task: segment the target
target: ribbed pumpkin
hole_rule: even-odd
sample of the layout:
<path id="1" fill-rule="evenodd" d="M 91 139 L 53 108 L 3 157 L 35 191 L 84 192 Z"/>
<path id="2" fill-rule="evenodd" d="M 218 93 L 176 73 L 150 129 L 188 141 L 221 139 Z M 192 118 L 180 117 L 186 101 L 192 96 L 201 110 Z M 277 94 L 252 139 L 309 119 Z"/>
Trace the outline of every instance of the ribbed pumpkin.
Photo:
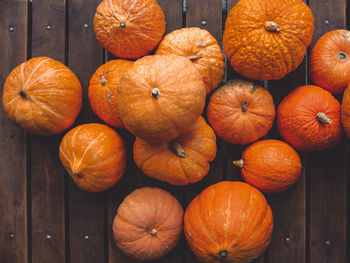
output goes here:
<path id="1" fill-rule="evenodd" d="M 292 91 L 288 96 L 283 99 L 278 108 L 277 115 L 277 123 L 278 129 L 282 137 L 295 148 L 302 151 L 314 151 L 327 149 L 335 146 L 340 143 L 342 133 L 340 121 L 340 103 L 333 97 L 331 93 L 317 86 L 311 85 L 299 87 Z"/>
<path id="2" fill-rule="evenodd" d="M 216 137 L 214 132 L 206 122 L 202 116 L 197 121 L 191 128 L 192 129 L 169 143 L 165 142 L 156 144 L 147 142 L 137 137 L 134 146 L 134 159 L 138 167 L 147 175 L 156 179 L 167 182 L 174 185 L 187 185 L 201 180 L 209 171 L 210 166 L 209 163 L 215 158 L 216 152 Z"/>
<path id="3" fill-rule="evenodd" d="M 207 95 L 221 83 L 225 69 L 224 57 L 220 47 L 216 39 L 206 30 L 195 27 L 191 28 L 183 28 L 172 32 L 166 35 L 159 45 L 156 54 L 175 54 L 189 58 L 200 72 L 206 85 Z"/>
<path id="4" fill-rule="evenodd" d="M 126 151 L 122 140 L 118 133 L 106 125 L 95 123 L 91 123 L 78 126 L 69 131 L 63 138 L 59 148 L 59 157 L 64 167 L 75 182 L 81 189 L 90 192 L 99 192 L 107 189 L 111 187 L 120 180 L 124 172 L 126 164 Z"/>
<path id="5" fill-rule="evenodd" d="M 115 127 L 119 128 L 123 128 L 124 126 L 119 117 L 116 104 L 117 89 L 122 75 L 133 63 L 132 61 L 124 60 L 120 59 L 116 59 L 108 62 L 99 67 L 91 78 L 89 88 L 89 99 L 92 110 L 104 121 L 108 124 Z"/>
<path id="6" fill-rule="evenodd" d="M 341 94 L 350 82 L 350 31 L 344 30 L 333 30 L 323 35 L 316 43 L 311 52 L 309 67 L 311 80 L 317 85 L 329 91 L 334 94 Z"/>
<path id="7" fill-rule="evenodd" d="M 302 166 L 300 158 L 298 154 L 291 146 L 284 142 L 279 140 L 268 139 L 256 142 L 247 147 L 243 153 L 242 159 L 232 162 L 241 168 L 241 175 L 246 182 L 262 191 L 269 193 L 275 193 L 284 191 L 291 187 L 299 178 L 301 174 L 301 170 Z"/>
<path id="8" fill-rule="evenodd" d="M 288 73 L 296 69 L 302 61 L 312 38 L 314 27 L 314 18 L 310 9 L 302 0 L 240 0 L 231 10 L 228 15 L 225 25 L 225 30 L 223 38 L 224 49 L 227 57 L 235 71 L 250 79 L 268 80 L 275 79 L 281 79 Z"/>
<path id="9" fill-rule="evenodd" d="M 93 21 L 96 37 L 102 47 L 113 54 L 117 57 L 124 58 L 136 59 L 146 55 L 156 47 L 164 34 L 166 25 L 164 13 L 156 0 L 103 0 L 97 8 Z"/>
<path id="10" fill-rule="evenodd" d="M 82 89 L 79 81 L 73 72 L 62 63 L 47 57 L 36 57 L 25 62 L 13 69 L 7 78 L 4 86 L 2 99 L 3 107 L 10 119 L 29 132 L 39 135 L 51 135 L 60 133 L 66 130 L 73 124 L 81 109 L 82 103 Z"/>
<path id="11" fill-rule="evenodd" d="M 189 246 L 201 262 L 206 262 L 211 263 L 218 262 L 247 263 L 252 261 L 263 253 L 267 246 L 269 245 L 273 228 L 273 218 L 271 210 L 263 194 L 253 187 L 245 183 L 239 182 L 234 182 L 224 181 L 210 186 L 201 192 L 190 204 L 186 210 L 184 218 L 184 230 Z"/>
<path id="12" fill-rule="evenodd" d="M 136 136 L 151 142 L 170 141 L 189 130 L 199 117 L 203 110 L 205 102 L 206 92 L 205 85 L 200 74 L 192 62 L 186 58 L 171 54 L 173 55 L 157 55 L 144 57 L 136 61 L 122 76 L 118 90 L 117 101 L 118 112 L 123 123 L 128 130 Z"/>
<path id="13" fill-rule="evenodd" d="M 341 108 L 341 121 L 344 129 L 348 137 L 350 138 L 350 84 L 349 84 L 344 93 L 343 96 Z"/>
<path id="14" fill-rule="evenodd" d="M 272 127 L 275 116 L 275 108 L 271 94 L 264 88 L 250 81 L 244 80 L 233 80 L 218 89 L 212 94 L 207 110 L 207 114 L 209 122 L 219 137 L 228 142 L 234 144 L 246 144 L 255 141 L 264 136 Z"/>
<path id="15" fill-rule="evenodd" d="M 125 198 L 119 207 L 113 223 L 113 233 L 116 244 L 122 252 L 131 257 L 138 260 L 152 260 L 162 257 L 175 247 L 182 233 L 183 227 L 183 210 L 176 198 L 166 191 L 158 188 L 144 187 L 132 192 Z"/>

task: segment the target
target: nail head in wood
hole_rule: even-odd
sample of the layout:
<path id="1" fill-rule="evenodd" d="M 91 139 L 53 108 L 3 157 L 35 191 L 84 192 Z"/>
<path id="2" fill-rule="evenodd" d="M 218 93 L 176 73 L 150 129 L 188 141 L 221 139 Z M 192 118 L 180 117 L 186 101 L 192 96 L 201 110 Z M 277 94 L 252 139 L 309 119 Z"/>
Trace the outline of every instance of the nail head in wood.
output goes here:
<path id="1" fill-rule="evenodd" d="M 284 240 L 288 243 L 290 242 L 290 238 L 288 237 Z"/>
<path id="2" fill-rule="evenodd" d="M 50 236 L 49 234 L 44 237 L 48 240 L 52 239 L 51 238 L 51 234 Z"/>
<path id="3" fill-rule="evenodd" d="M 201 23 L 204 27 L 205 26 L 207 25 L 207 21 L 206 20 L 202 20 Z"/>
<path id="4" fill-rule="evenodd" d="M 12 26 L 10 26 L 9 29 L 10 32 L 14 32 L 14 27 Z"/>
<path id="5" fill-rule="evenodd" d="M 84 29 L 88 28 L 88 24 L 85 23 L 83 26 L 83 28 L 86 28 Z"/>
<path id="6" fill-rule="evenodd" d="M 84 235 L 84 239 L 88 240 L 89 239 L 89 235 Z"/>
<path id="7" fill-rule="evenodd" d="M 323 22 L 327 25 L 331 24 L 330 23 L 330 20 L 328 19 L 327 19 Z"/>
<path id="8" fill-rule="evenodd" d="M 50 30 L 52 27 L 49 25 L 47 25 L 46 28 L 46 30 Z"/>
<path id="9" fill-rule="evenodd" d="M 331 242 L 328 240 L 326 240 L 325 243 L 326 245 L 330 245 Z"/>
<path id="10" fill-rule="evenodd" d="M 12 232 L 9 236 L 12 240 L 15 236 Z"/>

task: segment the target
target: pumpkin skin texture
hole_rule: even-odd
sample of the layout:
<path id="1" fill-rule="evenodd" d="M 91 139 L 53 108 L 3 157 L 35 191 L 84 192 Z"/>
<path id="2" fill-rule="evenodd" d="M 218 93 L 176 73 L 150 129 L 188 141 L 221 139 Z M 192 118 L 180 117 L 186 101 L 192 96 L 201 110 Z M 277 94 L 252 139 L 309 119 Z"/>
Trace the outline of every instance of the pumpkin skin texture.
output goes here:
<path id="1" fill-rule="evenodd" d="M 132 258 L 139 260 L 153 260 L 162 257 L 174 248 L 178 242 L 181 236 L 183 228 L 183 210 L 176 198 L 166 191 L 158 188 L 144 187 L 134 191 L 125 198 L 119 207 L 113 223 L 113 233 L 116 244 L 121 251 Z"/>
<path id="2" fill-rule="evenodd" d="M 68 132 L 62 139 L 59 149 L 59 157 L 64 167 L 77 185 L 82 189 L 89 192 L 101 192 L 111 187 L 119 181 L 124 172 L 126 164 L 126 152 L 123 141 L 116 131 L 104 124 L 92 123 L 77 126 Z"/>
<path id="3" fill-rule="evenodd" d="M 167 182 L 174 185 L 186 185 L 200 181 L 209 171 L 210 166 L 209 162 L 213 161 L 216 155 L 216 137 L 214 132 L 206 122 L 202 116 L 197 121 L 186 134 L 182 135 L 169 143 L 160 143 L 158 144 L 150 143 L 137 137 L 134 146 L 134 160 L 138 167 L 147 175 L 156 179 Z"/>
<path id="4" fill-rule="evenodd" d="M 73 72 L 63 64 L 57 61 L 47 57 L 36 57 L 21 64 L 11 71 L 5 82 L 2 99 L 3 107 L 6 112 L 9 119 L 15 122 L 22 128 L 31 133 L 39 135 L 51 135 L 58 134 L 66 130 L 73 124 L 81 109 L 82 105 L 82 89 L 79 81 Z"/>
<path id="5" fill-rule="evenodd" d="M 311 80 L 317 85 L 329 91 L 334 94 L 341 94 L 350 82 L 350 31 L 344 30 L 333 30 L 323 35 L 316 43 L 311 52 L 309 67 Z"/>
<path id="6" fill-rule="evenodd" d="M 267 80 L 280 79 L 290 72 L 294 70 L 299 66 L 303 59 L 307 49 L 311 42 L 314 28 L 314 18 L 310 9 L 307 5 L 300 0 L 240 0 L 230 11 L 226 20 L 223 38 L 224 49 L 227 57 L 235 71 L 249 79 Z"/>
<path id="7" fill-rule="evenodd" d="M 340 120 L 340 103 L 333 97 L 331 93 L 317 86 L 311 85 L 298 87 L 285 97 L 278 107 L 277 114 L 277 126 L 281 136 L 296 149 L 302 151 L 315 151 L 327 149 L 335 146 L 340 143 L 342 134 Z"/>
<path id="8" fill-rule="evenodd" d="M 136 61 L 122 76 L 118 90 L 117 101 L 118 112 L 123 123 L 128 130 L 136 136 L 151 142 L 159 142 L 170 141 L 189 130 L 199 117 L 204 108 L 206 93 L 205 85 L 200 74 L 194 65 L 189 59 L 175 55 L 155 55 L 144 57 Z"/>
<path id="9" fill-rule="evenodd" d="M 256 142 L 247 147 L 243 153 L 241 160 L 235 161 L 233 163 L 241 168 L 241 175 L 246 182 L 260 190 L 267 193 L 276 193 L 284 191 L 291 187 L 300 178 L 302 166 L 300 158 L 297 152 L 285 142 L 278 140 L 269 139 Z"/>
<path id="10" fill-rule="evenodd" d="M 207 95 L 220 84 L 224 75 L 225 67 L 225 63 L 223 54 L 219 45 L 215 38 L 206 30 L 195 27 L 190 28 L 183 28 L 172 32 L 166 35 L 159 45 L 156 54 L 175 54 L 189 58 L 195 65 L 201 74 L 206 85 Z"/>
<path id="11" fill-rule="evenodd" d="M 117 57 L 132 59 L 136 59 L 146 55 L 156 47 L 160 41 L 165 31 L 166 26 L 164 13 L 156 0 L 103 0 L 97 8 L 93 21 L 95 34 L 98 41 L 102 47 Z"/>
<path id="12" fill-rule="evenodd" d="M 347 88 L 345 90 L 343 96 L 341 108 L 341 121 L 344 129 L 348 137 L 350 138 L 350 83 Z"/>
<path id="13" fill-rule="evenodd" d="M 187 241 L 191 249 L 201 262 L 212 263 L 226 262 L 235 263 L 247 263 L 252 261 L 263 253 L 270 242 L 273 228 L 273 219 L 272 212 L 263 194 L 253 187 L 243 182 L 234 182 L 224 181 L 219 183 L 212 185 L 202 191 L 196 198 L 192 200 L 185 213 L 184 220 L 184 230 Z"/>
<path id="14" fill-rule="evenodd" d="M 265 89 L 250 81 L 242 80 L 233 80 L 218 89 L 212 94 L 207 110 L 207 115 L 209 122 L 215 131 L 217 135 L 227 142 L 234 144 L 245 144 L 253 142 L 266 135 L 271 128 L 275 117 L 275 108 L 271 94 Z"/>
<path id="15" fill-rule="evenodd" d="M 116 60 L 112 60 L 103 65 L 98 68 L 92 77 L 90 81 L 89 90 L 89 99 L 92 110 L 105 122 L 110 125 L 119 128 L 125 128 L 119 117 L 116 104 L 117 89 L 122 75 L 133 63 L 132 61 L 118 59 Z"/>

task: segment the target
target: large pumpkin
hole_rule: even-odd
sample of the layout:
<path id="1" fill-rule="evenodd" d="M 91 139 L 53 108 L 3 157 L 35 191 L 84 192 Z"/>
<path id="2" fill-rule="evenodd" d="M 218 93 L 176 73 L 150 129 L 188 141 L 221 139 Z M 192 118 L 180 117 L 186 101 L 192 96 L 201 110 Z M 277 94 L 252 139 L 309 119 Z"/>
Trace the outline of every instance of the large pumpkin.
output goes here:
<path id="1" fill-rule="evenodd" d="M 202 116 L 197 121 L 191 128 L 191 130 L 170 142 L 158 143 L 150 143 L 137 137 L 134 146 L 134 159 L 138 167 L 148 176 L 176 185 L 187 185 L 201 180 L 209 171 L 210 166 L 209 163 L 215 158 L 216 152 L 216 137 L 214 132 L 206 122 Z"/>
<path id="2" fill-rule="evenodd" d="M 350 138 L 350 84 L 349 84 L 344 93 L 343 96 L 341 108 L 341 121 L 344 129 L 348 137 Z"/>
<path id="3" fill-rule="evenodd" d="M 218 136 L 229 143 L 236 144 L 246 144 L 255 141 L 264 136 L 272 127 L 275 116 L 275 108 L 271 94 L 264 88 L 250 81 L 244 80 L 233 80 L 216 90 L 211 96 L 207 111 L 208 120 Z"/>
<path id="4" fill-rule="evenodd" d="M 183 226 L 183 210 L 176 198 L 166 191 L 158 188 L 144 187 L 131 192 L 122 202 L 119 207 L 113 223 L 113 233 L 116 244 L 122 252 L 135 259 L 140 260 L 153 260 L 162 257 L 174 248 L 182 234 Z"/>
<path id="5" fill-rule="evenodd" d="M 146 55 L 156 47 L 164 34 L 166 25 L 164 13 L 156 0 L 103 0 L 97 8 L 93 23 L 94 25 L 94 30 L 97 39 L 103 48 L 115 55 L 116 57 L 136 59 Z"/>
<path id="6" fill-rule="evenodd" d="M 340 121 L 340 103 L 333 97 L 331 93 L 317 86 L 311 85 L 299 87 L 292 91 L 288 96 L 283 99 L 278 108 L 277 115 L 277 123 L 278 129 L 282 137 L 294 147 L 299 150 L 304 151 L 311 151 L 322 150 L 336 146 L 340 143 L 342 131 Z"/>
<path id="7" fill-rule="evenodd" d="M 124 126 L 119 117 L 116 104 L 117 89 L 122 75 L 133 63 L 132 61 L 119 59 L 115 60 L 112 60 L 104 64 L 98 68 L 92 77 L 90 81 L 89 90 L 89 99 L 91 106 L 92 110 L 104 121 L 108 124 L 115 127 L 119 128 L 123 128 Z"/>
<path id="8" fill-rule="evenodd" d="M 99 192 L 107 189 L 111 187 L 120 180 L 124 172 L 126 164 L 126 151 L 122 140 L 118 133 L 106 125 L 95 123 L 91 123 L 78 126 L 68 132 L 63 138 L 59 148 L 59 157 L 64 167 L 75 182 L 81 189 L 90 192 Z"/>
<path id="9" fill-rule="evenodd" d="M 186 210 L 184 218 L 184 230 L 189 246 L 201 262 L 213 263 L 216 262 L 247 263 L 252 261 L 263 253 L 270 242 L 273 225 L 273 219 L 271 210 L 263 194 L 253 187 L 245 183 L 224 181 L 210 186 L 201 192 L 190 204 Z"/>
<path id="10" fill-rule="evenodd" d="M 156 142 L 163 141 L 169 141 L 184 133 L 191 128 L 202 112 L 205 104 L 206 91 L 204 83 L 200 74 L 194 65 L 189 59 L 175 55 L 155 55 L 144 57 L 136 61 L 122 76 L 118 90 L 117 101 L 118 112 L 122 121 L 126 128 L 136 136 L 148 141 Z"/>
<path id="11" fill-rule="evenodd" d="M 281 79 L 288 73 L 296 69 L 302 61 L 312 38 L 314 27 L 314 18 L 310 9 L 302 0 L 240 0 L 231 10 L 228 15 L 225 25 L 225 29 L 223 40 L 224 49 L 228 59 L 235 71 L 250 79 L 268 80 L 275 79 Z"/>
<path id="12" fill-rule="evenodd" d="M 323 35 L 316 43 L 311 52 L 309 67 L 310 75 L 311 80 L 317 85 L 329 91 L 334 94 L 341 94 L 350 82 L 350 31 L 344 30 L 333 30 Z"/>
<path id="13" fill-rule="evenodd" d="M 7 78 L 4 86 L 2 99 L 3 107 L 10 119 L 15 122 L 21 127 L 32 133 L 40 135 L 51 135 L 61 133 L 70 127 L 74 122 L 81 109 L 82 103 L 82 89 L 79 81 L 73 72 L 62 63 L 47 57 L 36 57 L 25 62 L 14 68 Z"/>
<path id="14" fill-rule="evenodd" d="M 206 30 L 195 27 L 190 28 L 183 28 L 172 32 L 165 36 L 163 40 L 161 41 L 155 54 L 175 54 L 189 58 L 200 72 L 206 85 L 207 95 L 221 83 L 225 69 L 224 57 L 221 48 L 215 38 Z"/>

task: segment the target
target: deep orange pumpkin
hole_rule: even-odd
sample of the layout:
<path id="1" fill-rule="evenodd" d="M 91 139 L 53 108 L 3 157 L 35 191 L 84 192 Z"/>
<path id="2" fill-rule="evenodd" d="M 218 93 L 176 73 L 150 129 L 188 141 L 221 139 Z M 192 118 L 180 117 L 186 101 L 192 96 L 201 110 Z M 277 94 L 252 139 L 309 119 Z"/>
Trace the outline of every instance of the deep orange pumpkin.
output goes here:
<path id="1" fill-rule="evenodd" d="M 350 84 L 349 84 L 344 93 L 343 96 L 341 108 L 341 121 L 344 129 L 348 137 L 350 138 Z"/>

